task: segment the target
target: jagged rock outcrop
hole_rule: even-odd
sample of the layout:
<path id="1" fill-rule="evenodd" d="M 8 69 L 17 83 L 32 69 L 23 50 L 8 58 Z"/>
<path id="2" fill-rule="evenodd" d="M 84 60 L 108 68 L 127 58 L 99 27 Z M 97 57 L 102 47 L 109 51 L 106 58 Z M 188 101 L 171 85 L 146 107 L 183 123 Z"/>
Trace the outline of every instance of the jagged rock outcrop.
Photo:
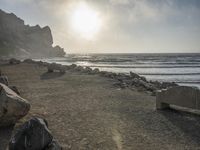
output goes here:
<path id="1" fill-rule="evenodd" d="M 27 57 L 25 56 L 39 57 L 43 56 L 47 57 L 64 56 L 65 54 L 64 50 L 59 46 L 55 46 L 55 47 L 52 46 L 53 42 L 53 38 L 51 33 L 51 29 L 47 26 L 42 28 L 38 25 L 34 26 L 25 25 L 23 20 L 19 18 L 14 14 L 13 13 L 9 14 L 1 10 L 0 11 L 0 55 L 11 56 L 22 56 Z"/>

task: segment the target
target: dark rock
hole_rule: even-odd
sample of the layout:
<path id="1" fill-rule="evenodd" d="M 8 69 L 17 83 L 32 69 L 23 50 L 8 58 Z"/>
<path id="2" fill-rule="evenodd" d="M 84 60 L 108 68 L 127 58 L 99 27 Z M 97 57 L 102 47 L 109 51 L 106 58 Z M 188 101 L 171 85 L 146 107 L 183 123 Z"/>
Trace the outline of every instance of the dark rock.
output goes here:
<path id="1" fill-rule="evenodd" d="M 36 62 L 31 59 L 26 59 L 22 62 L 29 63 L 34 63 Z"/>
<path id="2" fill-rule="evenodd" d="M 16 94 L 20 95 L 20 92 L 16 86 L 10 86 L 8 87 L 16 93 Z"/>
<path id="3" fill-rule="evenodd" d="M 127 87 L 127 84 L 123 82 L 117 82 L 113 84 L 114 86 L 119 88 L 123 89 Z"/>
<path id="4" fill-rule="evenodd" d="M 96 68 L 92 71 L 93 74 L 97 74 L 101 71 L 97 68 Z"/>
<path id="5" fill-rule="evenodd" d="M 103 76 L 108 73 L 107 72 L 107 71 L 101 71 L 98 73 L 102 76 Z"/>
<path id="6" fill-rule="evenodd" d="M 62 150 L 62 148 L 57 141 L 53 140 L 45 149 L 46 150 Z"/>
<path id="7" fill-rule="evenodd" d="M 44 61 L 42 65 L 46 67 L 50 64 L 46 62 L 45 63 Z"/>
<path id="8" fill-rule="evenodd" d="M 8 86 L 9 85 L 8 78 L 7 76 L 0 76 L 0 83 L 4 84 Z"/>
<path id="9" fill-rule="evenodd" d="M 139 78 L 141 77 L 137 74 L 132 72 L 130 72 L 130 77 L 134 79 L 135 78 Z"/>
<path id="10" fill-rule="evenodd" d="M 62 73 L 65 73 L 65 67 L 60 64 L 52 63 L 53 64 L 49 64 L 47 67 L 49 73 L 56 71 L 58 71 Z"/>
<path id="11" fill-rule="evenodd" d="M 69 66 L 69 69 L 74 69 L 78 66 L 75 64 L 73 64 Z"/>
<path id="12" fill-rule="evenodd" d="M 74 68 L 75 71 L 84 72 L 84 68 L 82 66 L 78 66 Z"/>
<path id="13" fill-rule="evenodd" d="M 84 73 L 92 74 L 92 69 L 89 67 L 85 67 L 84 69 Z"/>
<path id="14" fill-rule="evenodd" d="M 55 148 L 58 146 L 54 143 L 52 143 L 53 137 L 48 128 L 45 120 L 40 118 L 33 118 L 23 124 L 16 132 L 12 137 L 9 143 L 9 150 L 44 150 L 49 146 Z M 53 150 L 54 149 L 49 149 L 49 150 Z M 58 149 L 55 149 L 56 150 Z"/>
<path id="15" fill-rule="evenodd" d="M 20 64 L 21 62 L 21 61 L 14 58 L 12 58 L 9 60 L 9 64 Z"/>
<path id="16" fill-rule="evenodd" d="M 129 80 L 131 79 L 130 76 L 122 73 L 119 73 L 116 75 L 116 79 L 120 81 Z"/>
<path id="17" fill-rule="evenodd" d="M 106 77 L 115 79 L 114 78 L 118 75 L 116 73 L 110 72 L 106 72 L 104 75 Z"/>
<path id="18" fill-rule="evenodd" d="M 146 82 L 147 82 L 147 79 L 145 77 L 141 76 L 140 75 L 140 79 Z"/>
<path id="19" fill-rule="evenodd" d="M 152 92 L 158 89 L 152 84 L 148 82 L 146 82 L 140 79 L 136 78 L 135 77 L 132 81 L 132 85 L 136 86 L 137 87 L 142 87 L 147 90 Z"/>
<path id="20" fill-rule="evenodd" d="M 23 117 L 27 114 L 30 109 L 30 105 L 28 101 L 22 98 L 18 95 L 15 92 L 5 85 L 0 83 L 0 126 L 6 126 L 11 125 L 16 123 L 16 121 Z"/>

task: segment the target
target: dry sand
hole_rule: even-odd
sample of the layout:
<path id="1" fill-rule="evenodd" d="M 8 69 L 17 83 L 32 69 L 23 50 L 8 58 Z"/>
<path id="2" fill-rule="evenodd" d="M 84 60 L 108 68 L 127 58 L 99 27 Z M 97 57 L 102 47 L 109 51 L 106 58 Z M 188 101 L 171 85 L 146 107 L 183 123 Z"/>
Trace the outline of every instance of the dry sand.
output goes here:
<path id="1" fill-rule="evenodd" d="M 18 65 L 1 65 L 0 68 L 4 74 L 8 76 L 11 85 L 16 85 L 21 92 L 21 96 L 27 99 L 31 104 L 31 109 L 29 113 L 22 121 L 34 116 L 44 117 L 48 121 L 50 130 L 54 136 L 65 149 L 80 150 L 98 150 L 141 150 L 146 149 L 153 150 L 192 149 L 190 150 L 200 149 L 200 116 L 173 110 L 159 111 L 155 110 L 155 97 L 148 94 L 127 89 L 120 90 L 112 85 L 113 81 L 110 79 L 96 75 L 88 75 L 69 71 L 64 74 L 56 73 L 46 73 L 46 68 L 41 66 L 30 64 L 22 64 Z M 8 128 L 0 129 L 0 149 L 4 150 L 8 142 L 11 135 L 11 131 L 12 127 Z"/>

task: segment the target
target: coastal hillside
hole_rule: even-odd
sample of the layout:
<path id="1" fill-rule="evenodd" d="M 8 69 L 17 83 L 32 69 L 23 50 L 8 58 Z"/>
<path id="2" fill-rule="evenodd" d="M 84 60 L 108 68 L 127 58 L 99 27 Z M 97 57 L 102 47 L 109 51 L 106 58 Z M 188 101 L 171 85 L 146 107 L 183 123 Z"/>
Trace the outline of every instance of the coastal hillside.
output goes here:
<path id="1" fill-rule="evenodd" d="M 5 12 L 0 9 L 0 56 L 9 56 L 30 57 L 51 57 L 64 56 L 65 54 L 64 49 L 59 46 L 55 46 L 55 47 L 52 46 L 53 42 L 53 38 L 51 33 L 51 29 L 47 26 L 43 27 L 43 28 L 38 25 L 34 26 L 25 25 L 24 20 L 20 19 L 16 15 L 12 13 L 10 14 Z"/>

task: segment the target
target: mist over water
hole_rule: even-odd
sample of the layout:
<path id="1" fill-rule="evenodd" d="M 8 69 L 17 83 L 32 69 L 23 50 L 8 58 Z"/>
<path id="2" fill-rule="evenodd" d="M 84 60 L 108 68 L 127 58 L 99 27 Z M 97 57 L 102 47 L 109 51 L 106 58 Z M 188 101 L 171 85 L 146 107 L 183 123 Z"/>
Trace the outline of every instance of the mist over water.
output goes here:
<path id="1" fill-rule="evenodd" d="M 162 82 L 164 81 L 171 82 L 175 82 L 181 85 L 194 86 L 200 87 L 200 54 L 71 54 L 63 58 L 59 58 L 43 59 L 43 61 L 59 63 L 65 65 L 75 64 L 83 66 L 88 66 L 92 68 L 99 68 L 100 70 L 121 73 L 127 73 L 127 74 L 131 71 L 139 74 L 140 75 L 144 76 L 149 80 L 157 80 Z"/>

